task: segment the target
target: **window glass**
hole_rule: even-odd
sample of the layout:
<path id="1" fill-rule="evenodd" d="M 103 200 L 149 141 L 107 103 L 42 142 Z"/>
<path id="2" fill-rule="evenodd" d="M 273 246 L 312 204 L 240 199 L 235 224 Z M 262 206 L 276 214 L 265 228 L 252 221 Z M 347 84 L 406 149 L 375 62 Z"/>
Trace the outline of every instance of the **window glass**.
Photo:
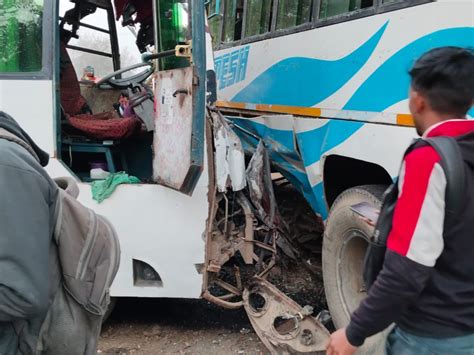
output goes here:
<path id="1" fill-rule="evenodd" d="M 159 39 L 159 50 L 162 51 L 170 50 L 174 49 L 177 44 L 183 43 L 190 38 L 189 27 L 189 1 L 177 0 L 160 0 L 159 27 L 158 33 Z M 169 57 L 160 59 L 160 68 L 166 70 L 180 68 L 189 66 L 189 62 L 186 58 L 178 57 Z"/>
<path id="2" fill-rule="evenodd" d="M 111 73 L 114 71 L 113 66 L 112 58 L 73 49 L 67 49 L 78 78 L 82 77 L 86 68 L 90 67 L 93 68 L 95 76 L 99 78 Z M 79 39 L 71 39 L 68 44 L 70 45 L 77 46 L 84 48 L 102 51 L 107 53 L 111 53 L 110 45 L 110 41 L 106 34 L 102 35 L 103 34 L 90 30 L 86 31 L 81 27 L 78 32 L 79 36 Z M 122 57 L 121 59 L 121 66 L 124 67 Z M 98 46 L 104 46 L 101 48 Z"/>
<path id="3" fill-rule="evenodd" d="M 25 72 L 34 72 L 41 71 L 42 67 L 42 30 L 43 0 L 0 0 L 0 72 L 8 72 L 12 73 Z"/>
<path id="4" fill-rule="evenodd" d="M 210 17 L 214 16 L 220 13 L 220 0 L 209 0 L 206 4 L 206 6 L 207 16 Z"/>
<path id="5" fill-rule="evenodd" d="M 320 14 L 320 18 L 326 18 L 335 16 L 358 10 L 374 6 L 373 5 L 374 0 L 322 0 L 321 3 Z"/>
<path id="6" fill-rule="evenodd" d="M 241 39 L 242 26 L 243 14 L 243 0 L 224 0 L 224 19 L 223 42 L 230 42 Z"/>
<path id="7" fill-rule="evenodd" d="M 270 30 L 271 15 L 272 5 L 272 0 L 247 0 L 246 26 L 245 31 L 245 37 L 266 33 Z"/>
<path id="8" fill-rule="evenodd" d="M 212 42 L 214 47 L 218 44 L 219 40 L 219 35 L 222 21 L 222 17 L 220 16 L 216 16 L 209 19 L 209 25 L 212 38 Z"/>
<path id="9" fill-rule="evenodd" d="M 276 29 L 282 29 L 297 26 L 309 22 L 311 18 L 312 0 L 280 0 L 278 6 L 278 11 Z"/>
<path id="10" fill-rule="evenodd" d="M 220 33 L 222 21 L 221 6 L 221 0 L 212 0 L 207 4 L 207 9 L 208 21 L 214 47 L 219 43 Z"/>

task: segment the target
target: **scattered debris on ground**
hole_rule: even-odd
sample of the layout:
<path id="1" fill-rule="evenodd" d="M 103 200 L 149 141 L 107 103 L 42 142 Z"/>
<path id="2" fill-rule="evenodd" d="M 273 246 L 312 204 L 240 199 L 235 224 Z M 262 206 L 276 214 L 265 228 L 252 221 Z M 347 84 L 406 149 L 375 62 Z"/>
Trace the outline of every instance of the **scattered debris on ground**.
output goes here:
<path id="1" fill-rule="evenodd" d="M 203 300 L 155 299 L 120 299 L 110 318 L 104 325 L 99 346 L 99 354 L 127 355 L 132 354 L 220 354 L 269 354 L 253 330 L 244 310 L 231 310 L 223 309 Z"/>

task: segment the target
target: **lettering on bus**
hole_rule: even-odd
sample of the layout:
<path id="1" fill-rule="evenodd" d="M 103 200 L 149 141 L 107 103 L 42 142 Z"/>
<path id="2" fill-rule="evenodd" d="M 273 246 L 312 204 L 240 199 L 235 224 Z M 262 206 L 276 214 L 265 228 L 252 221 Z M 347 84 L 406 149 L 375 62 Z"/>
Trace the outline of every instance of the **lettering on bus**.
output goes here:
<path id="1" fill-rule="evenodd" d="M 247 46 L 215 58 L 215 62 L 216 78 L 219 83 L 219 89 L 222 89 L 242 81 L 245 80 L 246 75 L 249 52 L 249 46 Z"/>

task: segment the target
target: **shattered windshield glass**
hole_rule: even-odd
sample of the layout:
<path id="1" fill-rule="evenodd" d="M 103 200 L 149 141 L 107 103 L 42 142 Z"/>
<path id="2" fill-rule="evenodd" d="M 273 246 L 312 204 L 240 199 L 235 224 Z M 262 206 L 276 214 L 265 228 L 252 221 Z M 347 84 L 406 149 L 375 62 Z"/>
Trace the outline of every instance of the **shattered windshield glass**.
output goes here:
<path id="1" fill-rule="evenodd" d="M 23 72 L 36 72 L 41 70 L 42 66 L 42 32 L 43 0 L 4 0 L 0 2 L 0 44 L 0 72 L 14 73 Z"/>

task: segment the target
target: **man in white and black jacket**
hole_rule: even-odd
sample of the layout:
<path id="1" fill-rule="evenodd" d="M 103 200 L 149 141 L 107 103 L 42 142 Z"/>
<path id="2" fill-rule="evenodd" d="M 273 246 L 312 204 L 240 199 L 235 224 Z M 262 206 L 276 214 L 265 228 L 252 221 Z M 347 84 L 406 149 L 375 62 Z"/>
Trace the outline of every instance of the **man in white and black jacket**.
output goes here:
<path id="1" fill-rule="evenodd" d="M 366 338 L 383 330 L 395 322 L 395 327 L 388 336 L 386 350 L 388 354 L 412 355 L 439 354 L 474 354 L 474 120 L 467 120 L 466 116 L 474 102 L 474 53 L 470 50 L 452 47 L 445 47 L 432 50 L 421 57 L 415 64 L 410 73 L 412 80 L 409 105 L 418 133 L 423 137 L 449 136 L 455 138 L 459 146 L 464 160 L 466 180 L 463 212 L 454 226 L 444 226 L 445 210 L 446 176 L 440 164 L 440 157 L 430 145 L 419 143 L 409 148 L 402 164 L 399 177 L 399 194 L 387 243 L 387 250 L 383 267 L 367 297 L 353 314 L 349 326 L 332 334 L 326 354 L 337 355 L 353 354 Z"/>

